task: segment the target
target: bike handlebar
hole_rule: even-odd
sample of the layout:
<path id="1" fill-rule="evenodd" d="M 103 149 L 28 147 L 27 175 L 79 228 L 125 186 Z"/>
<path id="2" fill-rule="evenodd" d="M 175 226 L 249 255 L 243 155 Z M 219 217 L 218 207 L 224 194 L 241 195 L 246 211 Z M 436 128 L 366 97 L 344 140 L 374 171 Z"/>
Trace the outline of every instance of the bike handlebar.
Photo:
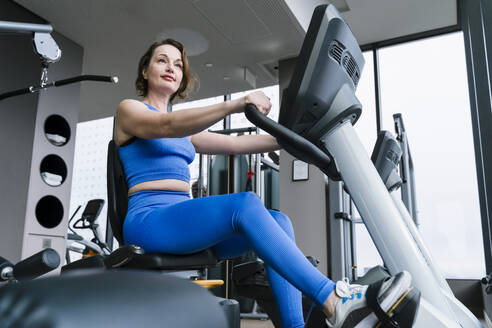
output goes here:
<path id="1" fill-rule="evenodd" d="M 339 180 L 339 174 L 331 158 L 317 146 L 310 141 L 289 129 L 269 118 L 258 111 L 255 105 L 251 104 L 248 104 L 245 109 L 245 115 L 249 121 L 267 132 L 276 138 L 278 143 L 287 151 L 297 158 L 316 166 L 331 178 L 335 180 Z"/>

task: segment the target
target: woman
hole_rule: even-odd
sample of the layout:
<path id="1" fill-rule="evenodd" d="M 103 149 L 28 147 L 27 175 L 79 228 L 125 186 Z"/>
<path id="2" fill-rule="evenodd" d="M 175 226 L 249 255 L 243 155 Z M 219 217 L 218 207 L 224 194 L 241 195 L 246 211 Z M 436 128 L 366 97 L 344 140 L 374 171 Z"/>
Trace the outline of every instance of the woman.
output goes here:
<path id="1" fill-rule="evenodd" d="M 123 229 L 125 242 L 142 246 L 146 251 L 180 254 L 193 253 L 210 247 L 219 259 L 234 258 L 252 249 L 264 260 L 267 270 L 267 275 L 278 305 L 283 327 L 304 327 L 301 304 L 301 291 L 324 309 L 329 327 L 341 327 L 348 315 L 357 321 L 376 322 L 375 316 L 365 311 L 353 311 L 366 307 L 365 294 L 366 286 L 350 285 L 346 281 L 333 282 L 323 275 L 312 265 L 295 245 L 293 228 L 289 219 L 283 213 L 267 210 L 253 193 L 242 193 L 190 199 L 189 171 L 188 166 L 194 158 L 195 151 L 206 154 L 240 154 L 269 152 L 280 149 L 275 139 L 267 135 L 249 135 L 236 137 L 210 133 L 206 129 L 229 114 L 244 112 L 245 104 L 254 104 L 262 114 L 268 114 L 271 107 L 270 99 L 261 92 L 254 92 L 242 98 L 213 105 L 167 113 L 167 107 L 176 97 L 185 98 L 189 86 L 193 81 L 183 46 L 175 40 L 168 39 L 152 44 L 139 62 L 136 88 L 143 100 L 122 100 L 117 110 L 114 135 L 129 187 L 129 206 Z M 391 306 L 409 286 L 410 278 L 406 272 L 386 281 L 380 292 L 381 300 Z"/>

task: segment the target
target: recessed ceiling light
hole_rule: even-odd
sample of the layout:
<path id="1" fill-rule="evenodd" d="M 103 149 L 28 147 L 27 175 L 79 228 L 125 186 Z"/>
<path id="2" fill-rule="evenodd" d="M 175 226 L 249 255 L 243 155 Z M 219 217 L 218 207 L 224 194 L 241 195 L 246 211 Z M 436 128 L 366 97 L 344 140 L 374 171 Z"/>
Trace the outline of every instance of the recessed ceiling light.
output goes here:
<path id="1" fill-rule="evenodd" d="M 204 67 L 205 65 L 205 67 L 209 68 L 213 67 L 213 64 L 211 63 L 205 63 Z"/>
<path id="2" fill-rule="evenodd" d="M 226 80 L 230 80 L 230 77 L 228 76 L 224 76 L 223 79 Z"/>

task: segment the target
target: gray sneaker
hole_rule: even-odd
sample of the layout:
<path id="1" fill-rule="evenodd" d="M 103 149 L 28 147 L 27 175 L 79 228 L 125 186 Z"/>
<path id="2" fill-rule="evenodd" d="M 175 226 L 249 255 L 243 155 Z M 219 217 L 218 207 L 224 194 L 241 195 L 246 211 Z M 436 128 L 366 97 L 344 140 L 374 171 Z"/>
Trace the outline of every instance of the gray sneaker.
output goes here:
<path id="1" fill-rule="evenodd" d="M 347 278 L 336 283 L 335 293 L 341 298 L 335 308 L 335 312 L 330 318 L 325 320 L 329 328 L 373 327 L 377 324 L 378 320 L 372 309 L 368 307 L 366 299 L 366 291 L 369 286 L 363 285 L 349 284 Z M 409 288 L 411 283 L 411 276 L 408 272 L 404 271 L 384 281 L 378 293 L 378 301 L 384 311 L 388 312 L 393 305 L 402 297 Z"/>

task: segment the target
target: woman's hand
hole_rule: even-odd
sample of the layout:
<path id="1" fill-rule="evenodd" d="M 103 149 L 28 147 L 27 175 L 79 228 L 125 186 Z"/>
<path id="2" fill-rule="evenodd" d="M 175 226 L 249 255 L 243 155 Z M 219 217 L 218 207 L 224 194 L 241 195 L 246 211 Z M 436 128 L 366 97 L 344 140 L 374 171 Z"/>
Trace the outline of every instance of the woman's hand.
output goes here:
<path id="1" fill-rule="evenodd" d="M 244 110 L 248 104 L 252 104 L 256 106 L 256 107 L 262 114 L 267 115 L 270 111 L 272 105 L 269 98 L 261 91 L 256 91 L 245 96 L 243 99 L 244 106 L 242 108 L 241 112 L 244 112 Z"/>

